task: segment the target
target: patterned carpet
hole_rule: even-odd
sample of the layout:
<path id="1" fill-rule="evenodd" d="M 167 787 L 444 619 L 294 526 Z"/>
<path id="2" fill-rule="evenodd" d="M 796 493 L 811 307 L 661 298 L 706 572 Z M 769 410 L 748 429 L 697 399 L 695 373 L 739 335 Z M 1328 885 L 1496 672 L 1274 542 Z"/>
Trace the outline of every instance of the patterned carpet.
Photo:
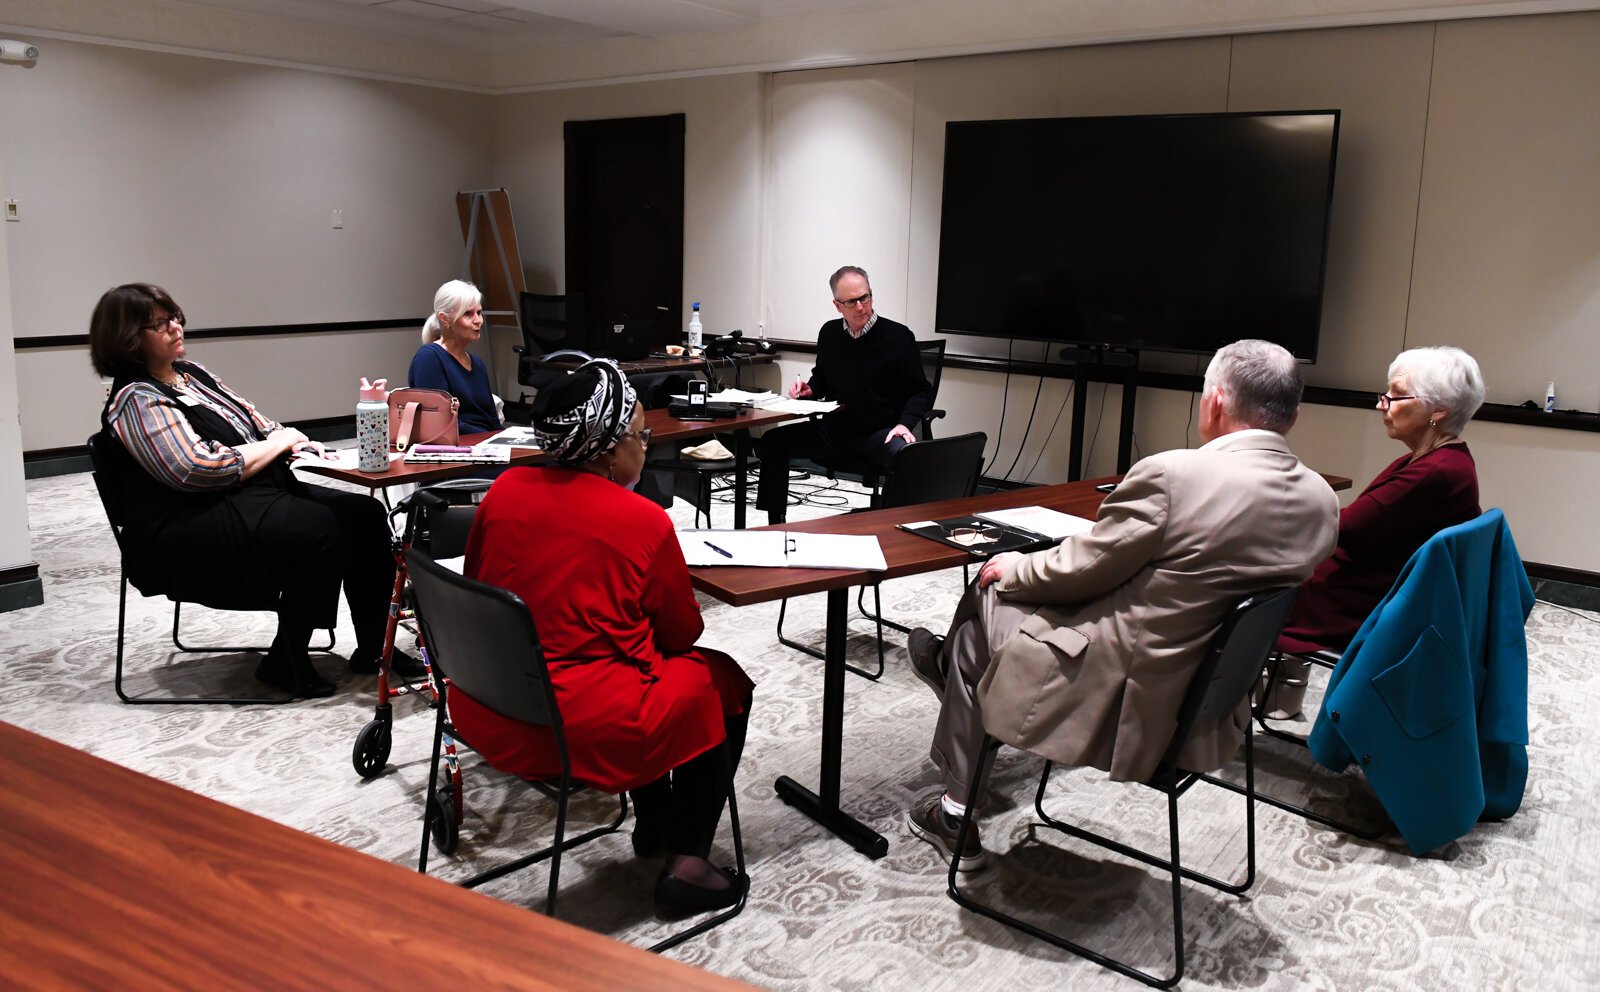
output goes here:
<path id="1" fill-rule="evenodd" d="M 1424 858 L 1412 857 L 1394 835 L 1368 843 L 1269 808 L 1257 809 L 1258 881 L 1245 898 L 1186 885 L 1187 989 L 1592 989 L 1600 986 L 1600 762 L 1600 624 L 1598 616 L 1539 603 L 1529 621 L 1532 773 L 1521 813 Z M 821 665 L 779 646 L 772 635 L 776 606 L 737 609 L 706 600 L 707 643 L 736 655 L 758 683 L 749 744 L 739 775 L 739 801 L 753 877 L 751 905 L 739 919 L 673 952 L 680 959 L 774 990 L 1130 989 L 1133 983 L 961 910 L 944 893 L 944 865 L 930 846 L 907 835 L 903 811 L 938 789 L 926 752 L 936 710 L 932 695 L 908 673 L 901 641 L 892 641 L 887 674 L 879 684 L 848 680 L 844 806 L 890 838 L 889 856 L 871 863 L 776 800 L 771 783 L 781 773 L 815 783 Z M 87 474 L 29 482 L 33 550 L 45 577 L 46 605 L 0 617 L 0 694 L 12 722 L 212 797 L 397 863 L 415 865 L 431 718 L 411 701 L 400 701 L 390 771 L 369 782 L 357 780 L 349 758 L 352 740 L 371 715 L 370 680 L 344 675 L 342 660 L 323 657 L 323 672 L 343 676 L 339 695 L 277 708 L 126 707 L 112 693 L 118 558 Z M 1164 970 L 1171 950 L 1165 883 L 1108 854 L 1029 827 L 1039 761 L 1007 750 L 1000 759 L 984 831 L 986 847 L 1008 852 L 974 881 L 994 898 L 1064 922 L 1077 938 Z M 655 866 L 634 860 L 623 833 L 571 855 L 563 874 L 562 917 L 631 942 L 647 943 L 664 931 L 648 900 Z M 547 834 L 550 812 L 536 794 L 468 761 L 467 821 L 459 851 L 429 870 L 457 879 Z M 203 658 L 169 654 L 170 605 L 134 597 L 129 603 L 131 691 L 156 694 L 253 689 L 253 657 Z M 1159 852 L 1164 844 L 1165 802 L 1149 789 L 1107 783 L 1099 773 L 1076 770 L 1056 773 L 1051 810 Z M 1267 741 L 1258 748 L 1260 788 L 1283 796 L 1312 795 L 1330 812 L 1377 826 L 1384 816 L 1360 777 L 1310 772 L 1304 751 Z M 1202 870 L 1233 874 L 1243 865 L 1243 800 L 1200 785 L 1183 800 L 1185 861 Z M 959 575 L 947 573 L 889 583 L 883 606 L 893 618 L 943 628 L 960 588 Z M 185 612 L 185 640 L 266 643 L 272 618 L 194 610 Z M 518 905 L 542 906 L 544 872 L 532 868 L 484 889 Z M 789 635 L 821 644 L 822 596 L 791 607 Z M 873 654 L 869 624 L 857 618 L 850 650 L 859 663 Z M 609 801 L 590 796 L 573 807 L 580 822 L 605 816 Z"/>

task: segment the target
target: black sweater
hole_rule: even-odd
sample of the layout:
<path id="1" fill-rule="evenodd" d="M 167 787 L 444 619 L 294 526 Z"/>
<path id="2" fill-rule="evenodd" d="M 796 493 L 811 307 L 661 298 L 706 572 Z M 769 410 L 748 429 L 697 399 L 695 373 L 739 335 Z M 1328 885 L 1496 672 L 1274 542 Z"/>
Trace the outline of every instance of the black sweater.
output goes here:
<path id="1" fill-rule="evenodd" d="M 911 331 L 905 325 L 879 316 L 867 334 L 858 340 L 851 337 L 845 329 L 843 318 L 829 321 L 819 330 L 817 360 L 809 383 L 815 398 L 838 401 L 843 406 L 829 418 L 852 434 L 866 435 L 898 423 L 913 429 L 933 405 L 934 389 L 922 371 L 921 355 Z"/>

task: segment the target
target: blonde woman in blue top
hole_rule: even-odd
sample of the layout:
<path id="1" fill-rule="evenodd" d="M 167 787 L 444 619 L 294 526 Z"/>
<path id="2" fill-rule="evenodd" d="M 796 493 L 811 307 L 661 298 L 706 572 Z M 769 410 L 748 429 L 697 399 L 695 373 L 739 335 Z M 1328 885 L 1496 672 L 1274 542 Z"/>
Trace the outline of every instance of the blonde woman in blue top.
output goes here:
<path id="1" fill-rule="evenodd" d="M 473 356 L 469 349 L 480 340 L 484 324 L 481 291 L 470 282 L 451 280 L 440 287 L 435 296 L 432 313 L 421 329 L 422 346 L 415 354 L 408 370 L 408 382 L 412 387 L 442 390 L 455 397 L 460 403 L 458 418 L 461 434 L 473 434 L 499 430 L 502 424 L 496 405 L 487 364 Z"/>

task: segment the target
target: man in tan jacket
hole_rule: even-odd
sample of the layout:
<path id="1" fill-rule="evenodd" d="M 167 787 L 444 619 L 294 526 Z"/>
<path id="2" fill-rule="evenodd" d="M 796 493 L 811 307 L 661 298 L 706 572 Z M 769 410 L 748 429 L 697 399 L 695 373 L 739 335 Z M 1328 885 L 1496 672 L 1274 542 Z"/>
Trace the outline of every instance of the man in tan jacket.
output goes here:
<path id="1" fill-rule="evenodd" d="M 1211 639 L 1229 609 L 1247 594 L 1303 582 L 1335 546 L 1339 506 L 1323 478 L 1300 464 L 1284 437 L 1296 419 L 1303 381 L 1289 352 L 1267 342 L 1246 339 L 1219 350 L 1206 371 L 1198 424 L 1203 447 L 1158 453 L 1136 463 L 1101 507 L 1094 528 L 1034 554 L 1005 553 L 990 559 L 958 606 L 946 639 L 919 628 L 909 637 L 913 669 L 942 699 L 931 755 L 945 779 L 945 794 L 909 812 L 909 829 L 951 857 L 982 733 L 1063 764 L 1104 768 L 1113 780 L 1143 781 L 1153 773 L 1175 730 L 1177 711 Z M 1209 771 L 1229 761 L 1242 741 L 1246 718 L 1239 712 L 1197 729 L 1182 756 L 1185 768 Z M 958 859 L 961 871 L 982 866 L 983 850 L 974 830 Z"/>

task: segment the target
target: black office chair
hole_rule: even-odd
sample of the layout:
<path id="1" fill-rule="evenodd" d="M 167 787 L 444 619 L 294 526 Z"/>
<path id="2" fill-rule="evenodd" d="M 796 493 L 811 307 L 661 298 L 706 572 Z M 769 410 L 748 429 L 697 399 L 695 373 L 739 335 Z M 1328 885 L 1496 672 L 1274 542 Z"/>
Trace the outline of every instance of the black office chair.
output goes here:
<path id="1" fill-rule="evenodd" d="M 456 688 L 502 715 L 551 732 L 561 760 L 562 774 L 554 781 L 529 781 L 557 803 L 553 845 L 473 876 L 460 884 L 469 889 L 547 859 L 550 863 L 546 912 L 555 917 L 561 856 L 565 851 L 618 830 L 627 816 L 627 797 L 620 793 L 617 817 L 570 840 L 566 835 L 568 800 L 584 784 L 572 778 L 570 757 L 559 710 L 532 616 L 523 601 L 511 592 L 456 575 L 416 549 L 406 553 L 418 621 L 423 631 L 438 699 L 418 870 L 425 874 L 430 840 L 445 854 L 457 846 L 462 800 L 458 782 L 439 785 L 439 759 L 444 735 L 471 747 L 447 720 L 446 694 Z M 669 936 L 650 948 L 654 953 L 669 949 L 740 914 L 747 903 L 748 886 L 734 906 Z M 743 879 L 746 869 L 733 783 L 730 777 L 727 805 L 737 873 Z"/>
<path id="2" fill-rule="evenodd" d="M 1042 806 L 1053 764 L 1046 762 L 1035 798 L 1035 811 L 1044 825 L 1170 873 L 1175 967 L 1171 978 L 1158 977 L 979 902 L 958 888 L 958 859 L 952 858 L 948 878 L 948 893 L 960 906 L 1157 988 L 1171 988 L 1182 978 L 1184 965 L 1181 879 L 1187 878 L 1233 894 L 1241 894 L 1251 887 L 1255 878 L 1254 813 L 1254 759 L 1251 733 L 1244 734 L 1246 817 L 1246 871 L 1242 882 L 1227 882 L 1181 866 L 1179 842 L 1178 799 L 1197 781 L 1226 784 L 1209 774 L 1180 770 L 1178 759 L 1196 727 L 1215 724 L 1246 700 L 1294 602 L 1295 587 L 1266 591 L 1243 599 L 1224 621 L 1195 675 L 1179 711 L 1171 742 L 1155 774 L 1145 784 L 1167 795 L 1170 861 L 1051 817 Z M 969 796 L 978 797 L 1000 744 L 986 734 L 981 744 Z M 956 850 L 964 849 L 976 803 L 969 802 L 958 835 Z"/>
<path id="3" fill-rule="evenodd" d="M 571 369 L 572 365 L 587 359 L 589 346 L 585 304 L 583 294 L 541 294 L 523 291 L 519 296 L 519 320 L 524 343 L 513 347 L 518 357 L 518 383 L 537 390 Z"/>
<path id="4" fill-rule="evenodd" d="M 119 603 L 114 688 L 118 697 L 126 704 L 280 704 L 292 701 L 296 695 L 261 697 L 133 697 L 124 692 L 123 683 L 126 630 L 126 594 L 129 584 L 126 552 L 123 546 L 123 532 L 127 517 L 121 494 L 127 472 L 143 472 L 117 441 L 98 431 L 86 441 L 92 467 L 92 478 L 119 548 Z M 138 589 L 144 596 L 165 595 L 174 602 L 172 639 L 175 650 L 180 653 L 208 654 L 267 653 L 268 646 L 188 646 L 181 641 L 180 630 L 182 601 L 160 584 L 160 574 L 155 574 L 145 583 L 154 587 Z M 189 600 L 197 605 L 226 609 L 276 612 L 278 604 L 274 597 L 242 606 L 235 600 Z M 335 644 L 335 632 L 329 628 L 328 644 L 309 649 L 318 652 L 329 652 Z"/>
<path id="5" fill-rule="evenodd" d="M 986 434 L 975 432 L 950 438 L 921 441 L 904 447 L 891 458 L 874 508 L 901 507 L 974 495 L 982 468 Z M 884 626 L 906 634 L 908 628 L 882 617 L 880 584 L 872 583 L 875 607 L 869 613 L 864 604 L 865 585 L 858 590 L 858 610 L 876 624 L 878 662 L 874 672 L 848 665 L 848 670 L 872 681 L 880 679 L 884 670 Z M 782 631 L 788 602 L 781 601 L 777 629 L 778 640 L 784 645 L 820 659 L 825 656 L 818 649 L 787 639 Z"/>
<path id="6" fill-rule="evenodd" d="M 880 506 L 881 486 L 884 469 L 878 462 L 859 456 L 840 456 L 834 458 L 802 459 L 792 463 L 805 471 L 815 471 L 831 479 L 844 478 L 857 480 L 872 492 L 872 506 Z M 933 388 L 933 402 L 937 403 L 946 339 L 940 338 L 935 340 L 917 341 L 917 347 L 921 353 L 924 375 Z M 947 412 L 942 409 L 932 408 L 910 429 L 919 442 L 933 439 L 933 421 L 945 417 Z"/>

